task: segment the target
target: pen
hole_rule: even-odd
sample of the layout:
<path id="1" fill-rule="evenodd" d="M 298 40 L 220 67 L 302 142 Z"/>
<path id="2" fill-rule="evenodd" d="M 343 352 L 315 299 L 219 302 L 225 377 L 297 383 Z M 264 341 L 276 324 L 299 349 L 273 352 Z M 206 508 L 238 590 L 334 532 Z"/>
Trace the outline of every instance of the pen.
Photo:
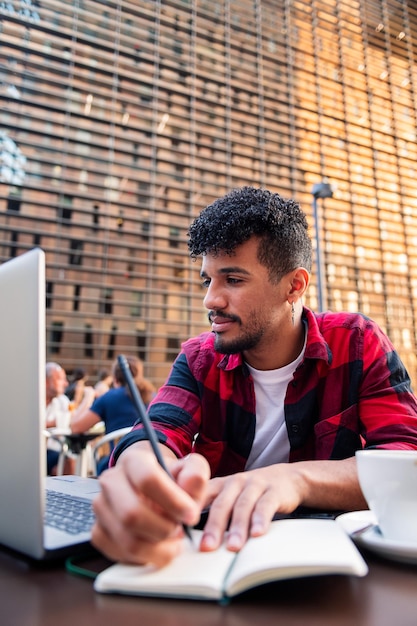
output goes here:
<path id="1" fill-rule="evenodd" d="M 118 355 L 118 362 L 130 391 L 136 408 L 153 451 L 157 460 L 160 465 L 170 477 L 171 475 L 166 465 L 159 446 L 159 442 L 149 417 L 144 403 L 141 397 L 129 367 L 126 357 L 123 355 Z M 191 531 L 188 525 L 182 524 L 184 531 L 188 538 L 192 541 Z"/>

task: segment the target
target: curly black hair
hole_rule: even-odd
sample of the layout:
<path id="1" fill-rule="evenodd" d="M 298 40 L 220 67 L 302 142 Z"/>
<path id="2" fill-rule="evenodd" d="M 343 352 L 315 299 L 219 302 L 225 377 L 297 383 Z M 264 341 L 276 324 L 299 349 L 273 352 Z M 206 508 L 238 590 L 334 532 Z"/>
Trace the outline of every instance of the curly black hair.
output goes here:
<path id="1" fill-rule="evenodd" d="M 296 201 L 283 199 L 279 194 L 264 189 L 247 186 L 232 191 L 205 207 L 191 225 L 188 232 L 189 239 L 188 244 L 191 258 L 195 259 L 200 255 L 225 253 L 232 256 L 236 247 L 244 243 L 253 236 L 259 237 L 258 260 L 267 268 L 272 282 L 278 282 L 283 276 L 297 267 L 301 266 L 310 271 L 312 260 L 312 249 L 306 216 Z"/>

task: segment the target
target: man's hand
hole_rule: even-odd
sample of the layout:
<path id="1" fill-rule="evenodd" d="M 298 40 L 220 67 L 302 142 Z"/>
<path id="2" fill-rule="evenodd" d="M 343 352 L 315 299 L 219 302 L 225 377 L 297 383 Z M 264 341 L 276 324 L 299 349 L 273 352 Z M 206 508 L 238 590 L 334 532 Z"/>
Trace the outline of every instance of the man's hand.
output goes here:
<path id="1" fill-rule="evenodd" d="M 180 551 L 183 535 L 182 524 L 194 525 L 198 522 L 210 474 L 207 461 L 199 455 L 193 453 L 185 459 L 177 460 L 168 450 L 164 449 L 165 460 L 174 480 L 163 470 L 146 444 L 135 444 L 126 450 L 120 457 L 116 466 L 104 472 L 100 478 L 101 492 L 96 498 L 93 504 L 96 520 L 92 534 L 92 543 L 110 559 L 127 563 L 153 563 L 160 566 L 168 562 Z"/>
<path id="2" fill-rule="evenodd" d="M 200 547 L 204 551 L 216 550 L 221 543 L 226 532 L 226 545 L 229 550 L 239 551 L 250 536 L 259 536 L 266 532 L 275 513 L 291 514 L 299 505 L 326 510 L 351 510 L 367 508 L 358 482 L 355 458 L 336 461 L 309 461 L 294 463 L 283 463 L 211 480 L 208 488 L 206 505 L 211 506 Z"/>
<path id="3" fill-rule="evenodd" d="M 275 464 L 267 467 L 209 480 L 209 468 L 206 460 L 198 454 L 191 454 L 187 459 L 177 460 L 166 450 L 165 459 L 174 478 L 174 482 L 158 464 L 152 452 L 136 443 L 123 453 L 115 467 L 103 473 L 101 478 L 102 492 L 95 500 L 94 507 L 97 519 L 92 538 L 94 545 L 111 559 L 133 563 L 152 562 L 159 566 L 168 562 L 180 551 L 183 534 L 181 524 L 197 524 L 203 506 L 210 508 L 200 547 L 203 552 L 217 549 L 225 538 L 227 549 L 234 551 L 240 550 L 249 537 L 262 535 L 266 532 L 275 513 L 292 513 L 299 505 L 326 510 L 351 510 L 368 508 L 358 482 L 355 457 L 339 461 L 311 461 Z"/>
<path id="4" fill-rule="evenodd" d="M 297 475 L 292 464 L 280 464 L 219 478 L 215 478 L 210 481 L 207 497 L 210 504 L 210 510 L 200 548 L 204 551 L 209 551 L 217 548 L 221 543 L 230 520 L 229 528 L 226 538 L 226 545 L 229 550 L 236 551 L 241 549 L 249 536 L 258 536 L 264 534 L 268 529 L 273 516 L 278 510 L 283 513 L 290 513 L 301 503 L 300 489 L 297 485 Z"/>

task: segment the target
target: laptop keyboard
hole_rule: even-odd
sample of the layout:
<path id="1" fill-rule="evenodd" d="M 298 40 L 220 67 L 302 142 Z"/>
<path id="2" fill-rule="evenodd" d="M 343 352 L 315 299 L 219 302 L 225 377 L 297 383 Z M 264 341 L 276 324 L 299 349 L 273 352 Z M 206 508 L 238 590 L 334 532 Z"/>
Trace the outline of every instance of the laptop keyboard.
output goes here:
<path id="1" fill-rule="evenodd" d="M 61 493 L 50 490 L 46 490 L 46 499 L 45 522 L 46 526 L 51 526 L 66 532 L 72 535 L 76 535 L 83 532 L 90 532 L 95 519 L 91 501 L 73 496 L 69 496 Z"/>

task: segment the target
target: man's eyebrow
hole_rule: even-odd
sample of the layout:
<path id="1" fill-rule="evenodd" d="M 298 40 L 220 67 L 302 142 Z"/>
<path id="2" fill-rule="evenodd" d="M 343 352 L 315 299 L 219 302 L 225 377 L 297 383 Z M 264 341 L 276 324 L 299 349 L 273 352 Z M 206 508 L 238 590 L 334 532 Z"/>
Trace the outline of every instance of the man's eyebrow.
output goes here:
<path id="1" fill-rule="evenodd" d="M 228 267 L 223 267 L 216 271 L 216 273 L 221 274 L 226 274 L 235 273 L 247 275 L 249 276 L 251 273 L 247 270 L 241 267 L 237 266 L 230 266 Z M 201 270 L 200 275 L 201 278 L 206 277 L 209 275 L 203 270 Z"/>

